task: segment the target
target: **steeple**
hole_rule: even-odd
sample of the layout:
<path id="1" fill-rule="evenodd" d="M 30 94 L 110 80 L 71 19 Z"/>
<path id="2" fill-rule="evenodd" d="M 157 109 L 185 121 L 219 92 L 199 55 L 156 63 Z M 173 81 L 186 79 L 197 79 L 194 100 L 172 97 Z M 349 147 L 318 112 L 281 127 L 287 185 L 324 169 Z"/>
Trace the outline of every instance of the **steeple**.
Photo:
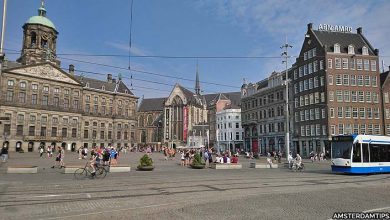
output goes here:
<path id="1" fill-rule="evenodd" d="M 198 65 L 198 61 L 197 63 L 196 72 L 196 76 L 195 89 L 195 93 L 196 95 L 200 95 L 200 85 L 199 80 Z"/>
<path id="2" fill-rule="evenodd" d="M 38 10 L 38 15 L 44 17 L 46 17 L 46 10 L 44 4 L 44 0 L 41 0 L 41 6 Z"/>

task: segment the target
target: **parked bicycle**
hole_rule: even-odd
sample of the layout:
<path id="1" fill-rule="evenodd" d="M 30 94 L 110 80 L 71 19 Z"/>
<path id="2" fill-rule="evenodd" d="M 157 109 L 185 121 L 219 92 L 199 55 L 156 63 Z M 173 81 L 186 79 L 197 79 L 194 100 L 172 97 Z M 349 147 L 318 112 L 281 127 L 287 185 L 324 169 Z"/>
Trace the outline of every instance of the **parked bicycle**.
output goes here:
<path id="1" fill-rule="evenodd" d="M 80 168 L 74 171 L 74 178 L 78 180 L 84 179 L 87 178 L 93 178 L 102 179 L 106 176 L 108 171 L 106 167 L 108 166 L 99 165 L 95 168 L 95 172 L 93 175 L 92 170 L 93 169 L 89 166 L 90 162 L 87 162 L 84 168 Z"/>

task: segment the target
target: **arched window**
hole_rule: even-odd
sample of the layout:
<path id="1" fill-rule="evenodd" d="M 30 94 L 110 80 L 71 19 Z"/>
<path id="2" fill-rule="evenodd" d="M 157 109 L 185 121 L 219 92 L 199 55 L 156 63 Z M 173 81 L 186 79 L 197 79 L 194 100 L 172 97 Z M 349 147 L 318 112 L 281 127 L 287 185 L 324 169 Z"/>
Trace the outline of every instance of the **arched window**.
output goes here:
<path id="1" fill-rule="evenodd" d="M 334 53 L 340 53 L 340 45 L 336 43 L 334 46 Z"/>
<path id="2" fill-rule="evenodd" d="M 140 117 L 139 115 L 138 122 L 138 126 L 140 127 L 144 127 L 144 120 L 142 114 Z"/>
<path id="3" fill-rule="evenodd" d="M 31 46 L 35 46 L 36 44 L 36 39 L 37 41 L 36 34 L 35 32 L 31 32 Z"/>
<path id="4" fill-rule="evenodd" d="M 150 126 L 153 124 L 153 119 L 152 115 L 148 115 L 147 120 L 147 125 Z"/>
<path id="5" fill-rule="evenodd" d="M 349 45 L 348 48 L 348 54 L 355 54 L 354 47 L 353 45 Z"/>

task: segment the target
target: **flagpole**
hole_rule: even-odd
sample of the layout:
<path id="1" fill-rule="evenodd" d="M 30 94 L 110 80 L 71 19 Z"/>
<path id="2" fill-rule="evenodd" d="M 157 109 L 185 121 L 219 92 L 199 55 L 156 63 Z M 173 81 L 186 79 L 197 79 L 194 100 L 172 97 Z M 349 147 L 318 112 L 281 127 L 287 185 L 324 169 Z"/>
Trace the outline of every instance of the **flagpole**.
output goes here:
<path id="1" fill-rule="evenodd" d="M 0 55 L 3 56 L 3 48 L 4 42 L 5 28 L 6 12 L 6 10 L 7 0 L 3 0 L 3 10 L 2 25 L 1 36 L 0 51 Z"/>

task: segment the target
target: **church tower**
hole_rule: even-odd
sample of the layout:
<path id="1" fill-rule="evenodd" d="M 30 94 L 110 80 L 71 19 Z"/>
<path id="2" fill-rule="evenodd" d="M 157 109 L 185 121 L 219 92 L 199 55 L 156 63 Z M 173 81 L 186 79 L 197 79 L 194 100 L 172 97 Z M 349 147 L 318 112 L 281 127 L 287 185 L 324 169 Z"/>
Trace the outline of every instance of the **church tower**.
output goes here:
<path id="1" fill-rule="evenodd" d="M 50 62 L 60 67 L 60 61 L 56 59 L 56 43 L 58 32 L 55 27 L 55 26 L 46 16 L 46 10 L 44 4 L 44 0 L 41 0 L 41 5 L 38 11 L 38 15 L 33 17 L 29 18 L 23 26 L 23 44 L 20 59 L 16 60 L 24 65 L 26 65 L 43 62 Z"/>
<path id="2" fill-rule="evenodd" d="M 197 64 L 196 71 L 196 75 L 195 90 L 195 94 L 199 96 L 200 94 L 200 84 L 199 79 L 198 66 L 198 62 Z"/>

